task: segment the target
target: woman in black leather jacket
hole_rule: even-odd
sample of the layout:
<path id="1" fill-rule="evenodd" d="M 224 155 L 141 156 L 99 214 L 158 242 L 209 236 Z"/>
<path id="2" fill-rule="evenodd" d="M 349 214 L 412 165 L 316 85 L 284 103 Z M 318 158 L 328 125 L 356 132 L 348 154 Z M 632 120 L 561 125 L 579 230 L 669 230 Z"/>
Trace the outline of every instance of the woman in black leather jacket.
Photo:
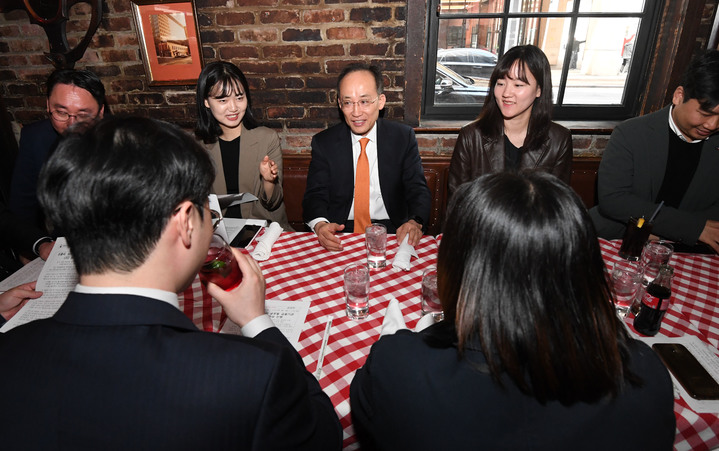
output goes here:
<path id="1" fill-rule="evenodd" d="M 550 66 L 546 56 L 538 47 L 531 45 L 512 47 L 500 58 L 490 78 L 490 90 L 478 119 L 462 128 L 457 139 L 450 165 L 449 190 L 450 197 L 461 184 L 487 173 L 533 169 L 549 172 L 569 184 L 573 152 L 571 131 L 551 121 L 552 99 L 552 87 Z"/>

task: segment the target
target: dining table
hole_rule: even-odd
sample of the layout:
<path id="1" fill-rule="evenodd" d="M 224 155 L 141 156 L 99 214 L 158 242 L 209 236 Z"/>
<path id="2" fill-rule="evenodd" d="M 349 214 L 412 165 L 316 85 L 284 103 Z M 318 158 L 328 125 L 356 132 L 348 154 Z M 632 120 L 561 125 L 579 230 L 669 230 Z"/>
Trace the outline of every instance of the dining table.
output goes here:
<path id="1" fill-rule="evenodd" d="M 386 309 L 393 298 L 397 300 L 406 325 L 413 330 L 421 318 L 421 282 L 423 270 L 436 263 L 441 236 L 423 236 L 415 250 L 418 256 L 411 258 L 411 268 L 407 271 L 393 266 L 392 262 L 399 247 L 395 235 L 388 235 L 386 267 L 372 270 L 370 276 L 370 308 L 368 317 L 360 321 L 347 318 L 343 283 L 343 271 L 346 266 L 367 261 L 364 234 L 341 234 L 342 251 L 331 252 L 322 248 L 314 234 L 302 232 L 283 232 L 272 247 L 270 259 L 259 263 L 266 281 L 266 299 L 284 301 L 311 301 L 297 346 L 307 370 L 317 376 L 321 387 L 331 400 L 343 428 L 343 450 L 360 449 L 352 425 L 349 398 L 350 384 L 357 369 L 363 365 L 373 344 L 379 339 Z M 675 253 L 670 262 L 674 269 L 671 303 L 657 337 L 695 336 L 710 346 L 715 355 L 719 355 L 719 256 Z M 719 413 L 696 413 L 682 397 L 675 399 L 676 431 L 674 449 L 679 450 L 708 450 L 719 446 Z M 211 298 L 197 278 L 187 290 L 179 296 L 181 309 L 201 329 L 218 333 L 227 319 L 218 303 Z M 620 259 L 618 251 L 622 241 L 599 239 L 600 246 L 607 268 Z M 256 241 L 247 246 L 250 252 Z"/>

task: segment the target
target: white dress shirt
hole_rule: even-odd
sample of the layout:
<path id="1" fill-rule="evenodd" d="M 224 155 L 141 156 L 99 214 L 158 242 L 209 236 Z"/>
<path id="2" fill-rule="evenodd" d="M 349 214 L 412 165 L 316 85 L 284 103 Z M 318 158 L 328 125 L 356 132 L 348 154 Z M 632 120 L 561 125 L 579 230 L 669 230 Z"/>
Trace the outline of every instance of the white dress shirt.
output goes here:
<path id="1" fill-rule="evenodd" d="M 675 106 L 672 105 L 669 112 L 668 119 L 670 129 L 683 141 L 689 143 L 698 143 L 704 140 L 691 140 L 687 139 L 678 127 L 674 121 L 672 115 L 673 110 Z"/>

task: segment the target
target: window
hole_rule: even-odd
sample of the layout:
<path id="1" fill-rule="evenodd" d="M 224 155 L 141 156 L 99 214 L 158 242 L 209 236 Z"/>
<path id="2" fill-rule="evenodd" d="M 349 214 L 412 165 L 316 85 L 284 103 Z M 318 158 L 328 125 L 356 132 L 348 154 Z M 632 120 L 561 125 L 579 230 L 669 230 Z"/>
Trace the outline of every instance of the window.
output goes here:
<path id="1" fill-rule="evenodd" d="M 508 49 L 517 45 L 533 44 L 541 48 L 547 56 L 551 64 L 555 119 L 622 119 L 635 114 L 642 81 L 646 78 L 651 46 L 656 33 L 662 1 L 630 0 L 430 0 L 428 19 L 428 39 L 422 112 L 424 119 L 470 119 L 478 116 L 489 88 L 489 79 L 498 58 Z"/>

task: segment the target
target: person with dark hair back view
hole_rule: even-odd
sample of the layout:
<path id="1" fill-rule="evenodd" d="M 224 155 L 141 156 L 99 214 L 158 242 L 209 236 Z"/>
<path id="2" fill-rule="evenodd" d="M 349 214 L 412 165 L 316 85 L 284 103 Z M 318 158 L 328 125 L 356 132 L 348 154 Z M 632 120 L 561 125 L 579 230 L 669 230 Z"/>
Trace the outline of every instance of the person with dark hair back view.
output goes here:
<path id="1" fill-rule="evenodd" d="M 642 217 L 649 219 L 660 204 L 663 206 L 654 220 L 652 234 L 675 242 L 675 250 L 719 253 L 719 135 L 719 50 L 713 50 L 695 58 L 687 68 L 679 85 L 673 93 L 672 104 L 656 112 L 625 121 L 614 129 L 600 162 L 597 187 L 598 203 L 590 212 L 599 236 L 608 239 L 621 239 L 630 217 Z"/>
<path id="2" fill-rule="evenodd" d="M 206 257 L 214 228 L 208 200 L 215 173 L 210 157 L 193 138 L 175 126 L 149 118 L 106 118 L 82 133 L 72 130 L 60 143 L 43 168 L 38 189 L 40 201 L 52 225 L 65 234 L 80 280 L 53 317 L 28 323 L 0 335 L 0 400 L 0 433 L 3 449 L 170 449 L 174 450 L 221 449 L 277 449 L 340 450 L 343 436 L 333 406 L 313 376 L 307 372 L 299 355 L 265 313 L 265 282 L 257 263 L 237 249 L 232 250 L 244 277 L 239 286 L 228 292 L 209 282 L 207 292 L 220 303 L 230 319 L 242 327 L 242 336 L 201 332 L 178 307 L 178 293 L 188 288 Z"/>
<path id="3" fill-rule="evenodd" d="M 285 209 L 283 187 L 283 164 L 279 136 L 275 131 L 259 125 L 253 114 L 249 85 L 243 72 L 231 62 L 217 61 L 205 65 L 199 77 L 196 92 L 198 115 L 195 133 L 209 153 L 217 169 L 213 189 L 216 194 L 251 193 L 259 200 L 229 207 L 224 216 L 260 219 L 278 222 L 284 230 L 292 231 Z"/>
<path id="4" fill-rule="evenodd" d="M 602 450 L 615 449 L 672 450 L 675 431 L 673 386 L 668 372 L 655 353 L 645 344 L 630 338 L 614 309 L 598 241 L 586 209 L 571 188 L 552 175 L 535 171 L 517 174 L 504 172 L 486 175 L 461 186 L 450 201 L 437 261 L 439 297 L 446 318 L 416 334 L 405 329 L 381 338 L 372 347 L 364 366 L 357 371 L 349 391 L 353 424 L 363 450 L 507 449 L 558 450 Z"/>
<path id="5" fill-rule="evenodd" d="M 448 186 L 450 197 L 460 185 L 484 174 L 505 171 L 516 171 L 524 169 L 538 169 L 555 175 L 568 184 L 570 180 L 573 150 L 571 133 L 568 129 L 551 121 L 552 101 L 552 86 L 550 65 L 546 56 L 539 47 L 530 45 L 512 47 L 500 58 L 490 77 L 488 95 L 478 119 L 461 129 L 457 139 L 450 164 Z"/>
<path id="6" fill-rule="evenodd" d="M 102 118 L 105 112 L 105 89 L 100 79 L 93 72 L 86 70 L 60 69 L 53 72 L 47 80 L 47 110 L 49 118 L 24 126 L 21 131 L 18 154 L 12 177 L 9 204 L 9 209 L 22 220 L 45 230 L 45 225 L 36 195 L 39 173 L 50 152 L 57 144 L 59 138 L 74 124 Z"/>

